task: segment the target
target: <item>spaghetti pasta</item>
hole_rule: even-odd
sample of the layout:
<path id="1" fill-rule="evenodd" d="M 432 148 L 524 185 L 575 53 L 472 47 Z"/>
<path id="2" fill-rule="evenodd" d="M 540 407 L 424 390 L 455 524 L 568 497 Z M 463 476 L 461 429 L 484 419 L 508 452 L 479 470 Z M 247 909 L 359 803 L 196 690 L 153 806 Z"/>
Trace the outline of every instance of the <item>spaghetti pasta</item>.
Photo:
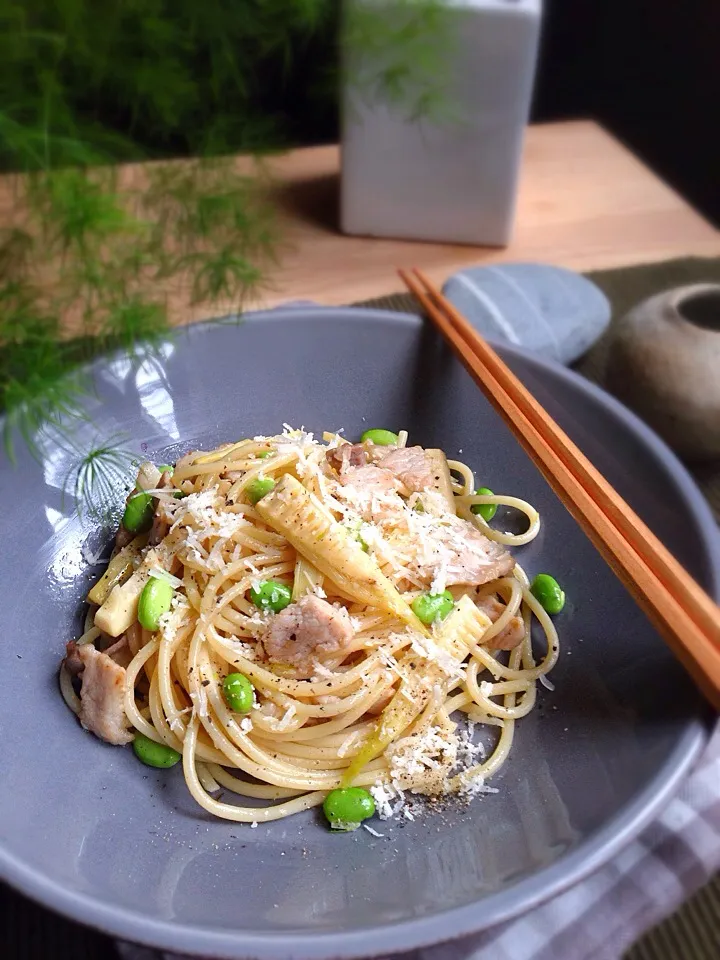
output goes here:
<path id="1" fill-rule="evenodd" d="M 180 754 L 187 787 L 199 805 L 219 818 L 250 823 L 279 819 L 323 803 L 329 791 L 349 785 L 371 788 L 383 813 L 388 796 L 401 797 L 406 789 L 419 794 L 475 794 L 505 761 L 511 748 L 515 722 L 534 709 L 537 681 L 552 669 L 558 657 L 558 637 L 551 619 L 531 593 L 526 575 L 503 547 L 527 544 L 538 532 L 541 520 L 532 505 L 513 496 L 476 494 L 473 470 L 441 453 L 408 446 L 404 431 L 395 445 L 350 444 L 334 433 L 320 440 L 287 426 L 282 434 L 252 438 L 182 457 L 171 472 L 141 471 L 138 485 L 154 499 L 153 529 L 136 535 L 121 528 L 118 542 L 127 542 L 94 592 L 84 634 L 70 645 L 60 673 L 61 694 L 86 727 L 118 744 L 137 734 Z M 521 535 L 499 532 L 471 509 L 477 503 L 493 503 L 526 515 L 528 528 Z M 138 622 L 138 598 L 152 577 L 165 582 L 159 593 L 171 597 L 154 630 Z M 223 682 L 237 672 L 252 683 L 253 704 L 246 714 L 234 709 Z M 419 615 L 419 597 L 449 596 L 450 613 L 429 623 Z M 470 735 L 475 723 L 499 730 L 494 749 L 484 757 Z M 536 661 L 531 635 L 533 622 L 544 632 L 545 650 Z M 88 644 L 97 651 L 90 690 Z M 233 804 L 216 796 L 221 787 L 239 798 Z"/>

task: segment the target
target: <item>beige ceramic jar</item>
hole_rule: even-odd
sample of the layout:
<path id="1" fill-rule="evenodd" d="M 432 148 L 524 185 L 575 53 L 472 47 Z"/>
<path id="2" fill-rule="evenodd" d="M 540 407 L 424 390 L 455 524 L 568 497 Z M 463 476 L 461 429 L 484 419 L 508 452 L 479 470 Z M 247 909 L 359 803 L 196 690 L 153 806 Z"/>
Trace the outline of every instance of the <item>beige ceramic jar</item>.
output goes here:
<path id="1" fill-rule="evenodd" d="M 611 343 L 607 371 L 607 382 L 609 389 L 654 428 L 678 454 L 689 460 L 708 460 L 720 458 L 720 284 L 699 284 L 675 289 L 653 297 L 633 309 L 619 325 Z"/>

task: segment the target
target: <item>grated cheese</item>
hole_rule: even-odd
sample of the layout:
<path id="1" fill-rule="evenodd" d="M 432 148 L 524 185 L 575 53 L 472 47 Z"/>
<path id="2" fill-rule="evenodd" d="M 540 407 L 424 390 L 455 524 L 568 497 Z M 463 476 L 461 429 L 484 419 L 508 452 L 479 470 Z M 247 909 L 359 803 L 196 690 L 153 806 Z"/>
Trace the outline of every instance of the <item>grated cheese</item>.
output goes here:
<path id="1" fill-rule="evenodd" d="M 382 838 L 386 835 L 375 830 L 367 824 L 362 824 L 363 827 L 372 835 L 377 838 Z"/>
<path id="2" fill-rule="evenodd" d="M 294 704 L 290 704 L 282 718 L 276 726 L 276 730 L 280 731 L 287 729 L 297 712 Z"/>
<path id="3" fill-rule="evenodd" d="M 445 795 L 454 792 L 466 799 L 485 793 L 496 792 L 494 788 L 487 787 L 481 777 L 462 777 L 475 766 L 484 754 L 484 746 L 473 742 L 474 724 L 469 722 L 455 732 L 443 727 L 431 726 L 421 732 L 404 737 L 394 743 L 386 753 L 389 764 L 388 779 L 377 781 L 370 791 L 375 801 L 379 817 L 384 820 L 400 815 L 410 820 L 415 819 L 415 813 L 408 805 L 406 792 L 431 796 Z"/>
<path id="4" fill-rule="evenodd" d="M 344 758 L 353 745 L 358 741 L 361 736 L 358 732 L 353 732 L 342 741 L 337 751 L 338 757 Z"/>
<path id="5" fill-rule="evenodd" d="M 380 819 L 391 819 L 403 810 L 406 804 L 404 792 L 399 786 L 391 782 L 386 782 L 378 781 L 368 789 L 376 803 L 376 811 Z"/>
<path id="6" fill-rule="evenodd" d="M 238 638 L 229 638 L 229 641 L 232 645 L 234 650 L 245 659 L 251 661 L 255 661 L 257 658 L 256 648 L 253 646 L 244 642 Z"/>
<path id="7" fill-rule="evenodd" d="M 432 726 L 421 732 L 401 738 L 389 747 L 386 753 L 390 766 L 390 776 L 392 781 L 404 789 L 429 795 L 437 795 L 447 792 L 447 781 L 457 763 L 459 739 L 455 733 L 443 728 Z"/>
<path id="8" fill-rule="evenodd" d="M 313 667 L 314 671 L 313 680 L 322 679 L 334 679 L 335 673 L 327 668 L 326 666 L 319 661 L 315 661 Z"/>
<path id="9" fill-rule="evenodd" d="M 152 567 L 148 572 L 149 577 L 161 580 L 163 580 L 168 583 L 176 589 L 183 586 L 183 581 L 179 578 L 174 576 L 165 570 L 157 567 Z"/>
<path id="10" fill-rule="evenodd" d="M 189 605 L 184 596 L 176 593 L 171 602 L 171 610 L 162 615 L 158 619 L 158 628 L 160 632 L 162 641 L 166 643 L 172 643 L 176 636 L 179 628 L 189 609 Z"/>
<path id="11" fill-rule="evenodd" d="M 221 537 L 229 540 L 241 527 L 249 525 L 242 512 L 237 513 L 216 509 L 216 503 L 220 497 L 217 486 L 191 495 L 179 501 L 174 514 L 175 518 L 171 528 L 172 532 L 181 525 L 187 527 L 191 521 L 195 526 L 195 535 L 199 540 Z"/>
<path id="12" fill-rule="evenodd" d="M 477 776 L 463 781 L 458 791 L 458 796 L 464 799 L 473 799 L 479 795 L 497 793 L 499 792 L 497 788 L 493 788 L 486 785 L 483 777 Z"/>
<path id="13" fill-rule="evenodd" d="M 464 680 L 466 669 L 464 663 L 457 661 L 452 655 L 442 648 L 432 639 L 419 634 L 412 634 L 411 649 L 417 654 L 437 665 L 453 684 Z M 434 624 L 434 631 L 438 625 Z"/>
<path id="14" fill-rule="evenodd" d="M 189 693 L 190 698 L 193 704 L 193 709 L 201 719 L 206 719 L 209 717 L 207 696 L 205 690 L 201 687 L 197 693 L 193 691 Z"/>

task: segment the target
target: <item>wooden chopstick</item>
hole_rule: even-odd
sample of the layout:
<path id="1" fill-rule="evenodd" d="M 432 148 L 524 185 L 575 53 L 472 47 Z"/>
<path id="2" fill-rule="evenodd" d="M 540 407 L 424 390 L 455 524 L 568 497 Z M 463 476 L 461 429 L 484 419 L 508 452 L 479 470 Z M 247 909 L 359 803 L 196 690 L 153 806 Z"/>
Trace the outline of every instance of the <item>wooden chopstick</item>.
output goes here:
<path id="1" fill-rule="evenodd" d="M 487 343 L 429 281 L 416 269 L 412 276 L 401 270 L 401 277 L 550 484 L 672 648 L 714 706 L 720 710 L 720 609 L 692 578 L 548 414 Z"/>
<path id="2" fill-rule="evenodd" d="M 690 613 L 702 628 L 713 633 L 720 645 L 720 609 L 697 584 L 644 523 L 555 422 L 486 342 L 442 295 L 418 271 L 417 275 L 435 302 L 443 309 L 454 328 L 475 352 L 505 391 L 543 434 L 545 440 L 561 461 L 574 472 L 629 541 L 660 578 L 671 577 L 665 583 L 666 587 L 676 586 L 678 580 L 682 581 L 684 590 L 688 592 Z"/>

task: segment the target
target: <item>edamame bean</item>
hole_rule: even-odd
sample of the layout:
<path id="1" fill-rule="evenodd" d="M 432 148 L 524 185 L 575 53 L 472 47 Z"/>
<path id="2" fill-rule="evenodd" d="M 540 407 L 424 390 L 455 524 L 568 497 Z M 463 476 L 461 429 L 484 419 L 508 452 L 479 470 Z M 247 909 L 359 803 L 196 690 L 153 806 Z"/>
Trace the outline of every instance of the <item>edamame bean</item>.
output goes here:
<path id="1" fill-rule="evenodd" d="M 265 459 L 269 457 L 273 456 L 274 451 L 270 450 L 266 450 L 256 454 L 256 459 Z"/>
<path id="2" fill-rule="evenodd" d="M 497 504 L 475 504 L 471 506 L 471 512 L 482 517 L 488 523 L 495 515 L 497 511 Z M 486 487 L 481 487 L 475 490 L 475 495 L 483 495 L 490 496 L 494 495 L 492 490 Z"/>
<path id="3" fill-rule="evenodd" d="M 253 706 L 254 692 L 254 688 L 248 677 L 238 672 L 234 672 L 226 676 L 222 684 L 223 694 L 228 705 L 233 711 L 244 714 L 249 713 Z"/>
<path id="4" fill-rule="evenodd" d="M 365 430 L 361 436 L 361 442 L 370 442 L 376 445 L 386 446 L 398 443 L 398 435 L 388 430 L 379 428 Z"/>
<path id="5" fill-rule="evenodd" d="M 173 766 L 181 760 L 181 754 L 164 744 L 155 742 L 138 731 L 133 741 L 133 750 L 137 758 L 146 765 L 157 768 L 168 768 Z"/>
<path id="6" fill-rule="evenodd" d="M 129 496 L 122 519 L 122 524 L 130 533 L 141 533 L 149 529 L 152 524 L 154 509 L 151 494 L 139 491 Z"/>
<path id="7" fill-rule="evenodd" d="M 165 580 L 155 577 L 149 578 L 142 591 L 138 603 L 138 620 L 144 628 L 154 632 L 158 630 L 160 617 L 170 610 L 174 592 L 172 585 Z"/>
<path id="8" fill-rule="evenodd" d="M 564 607 L 566 599 L 565 593 L 555 579 L 550 575 L 541 573 L 536 575 L 531 585 L 531 592 L 549 614 L 557 614 L 561 612 Z"/>
<path id="9" fill-rule="evenodd" d="M 292 597 L 292 588 L 278 581 L 269 580 L 260 583 L 257 587 L 250 588 L 250 597 L 253 603 L 261 610 L 278 613 L 290 604 Z"/>
<path id="10" fill-rule="evenodd" d="M 375 803 L 371 794 L 365 789 L 358 787 L 345 788 L 332 790 L 326 797 L 323 804 L 323 811 L 333 830 L 346 831 L 357 829 L 362 821 L 371 818 L 375 813 Z"/>
<path id="11" fill-rule="evenodd" d="M 251 503 L 255 504 L 275 488 L 275 482 L 273 479 L 264 477 L 257 477 L 250 483 L 246 489 L 247 496 Z"/>
<path id="12" fill-rule="evenodd" d="M 446 590 L 440 594 L 434 594 L 426 593 L 416 597 L 412 604 L 413 611 L 420 621 L 425 624 L 430 624 L 437 620 L 445 619 L 454 607 L 454 600 L 450 591 Z"/>

